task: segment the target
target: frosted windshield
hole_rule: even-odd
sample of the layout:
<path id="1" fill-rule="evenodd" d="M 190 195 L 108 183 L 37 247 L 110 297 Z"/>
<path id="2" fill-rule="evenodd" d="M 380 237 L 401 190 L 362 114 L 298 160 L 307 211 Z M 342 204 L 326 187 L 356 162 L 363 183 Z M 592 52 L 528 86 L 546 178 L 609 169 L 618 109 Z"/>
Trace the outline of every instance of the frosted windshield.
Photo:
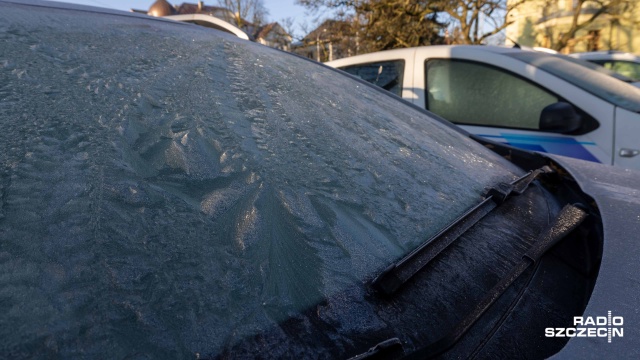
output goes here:
<path id="1" fill-rule="evenodd" d="M 143 354 L 192 354 L 206 348 L 209 355 L 279 322 L 352 285 L 360 284 L 419 244 L 479 200 L 486 187 L 522 173 L 460 133 L 393 98 L 332 70 L 293 56 L 197 26 L 143 18 L 0 4 L 0 211 L 2 314 L 2 336 L 7 344 L 18 344 L 39 354 L 78 354 L 95 357 L 107 348 L 114 357 L 135 344 Z M 51 338 L 45 339 L 40 324 L 50 324 Z"/>

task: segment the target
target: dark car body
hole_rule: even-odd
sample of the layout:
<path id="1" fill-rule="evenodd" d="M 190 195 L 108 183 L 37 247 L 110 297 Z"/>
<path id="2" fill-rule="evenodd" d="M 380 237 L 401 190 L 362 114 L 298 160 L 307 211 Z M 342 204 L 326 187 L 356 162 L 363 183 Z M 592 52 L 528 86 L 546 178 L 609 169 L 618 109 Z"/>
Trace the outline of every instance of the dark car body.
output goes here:
<path id="1" fill-rule="evenodd" d="M 609 168 L 606 172 L 600 167 L 567 158 L 557 159 L 571 174 L 585 192 L 592 196 L 602 215 L 604 239 L 600 272 L 584 316 L 594 317 L 605 316 L 610 311 L 624 317 L 624 330 L 624 337 L 618 338 L 607 344 L 575 338 L 556 356 L 560 358 L 602 358 L 612 356 L 624 358 L 635 358 L 640 356 L 640 348 L 636 342 L 640 333 L 636 324 L 640 323 L 640 312 L 637 305 L 640 301 L 640 284 L 638 278 L 637 250 L 640 227 L 640 212 L 637 208 L 640 203 L 640 190 L 638 190 L 638 173 L 634 171 Z"/>
<path id="2" fill-rule="evenodd" d="M 0 322 L 0 358 L 351 358 L 377 357 L 512 358 L 638 357 L 638 275 L 634 272 L 639 246 L 633 238 L 639 231 L 638 173 L 522 151 L 477 139 L 447 122 L 363 82 L 342 76 L 336 70 L 210 29 L 133 14 L 38 1 L 19 2 L 0 0 Z M 603 316 L 602 311 L 624 318 L 624 336 L 585 338 L 545 337 L 548 328 L 572 327 L 575 316 Z M 388 295 L 378 285 L 385 275 L 415 261 L 407 258 L 448 237 L 452 240 Z M 461 226 L 461 215 L 486 205 L 486 212 Z"/>

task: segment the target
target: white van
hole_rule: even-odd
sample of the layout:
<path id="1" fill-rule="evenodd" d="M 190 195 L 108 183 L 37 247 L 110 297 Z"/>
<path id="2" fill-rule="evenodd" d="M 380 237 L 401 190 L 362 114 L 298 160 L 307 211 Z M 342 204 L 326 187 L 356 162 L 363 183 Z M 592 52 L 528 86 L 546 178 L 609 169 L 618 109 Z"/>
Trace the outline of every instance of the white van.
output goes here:
<path id="1" fill-rule="evenodd" d="M 433 46 L 393 50 L 346 58 L 326 63 L 390 91 L 412 103 L 425 108 L 461 126 L 471 133 L 522 148 L 573 157 L 596 162 L 640 170 L 640 89 L 610 76 L 584 67 L 579 60 L 562 58 L 546 53 L 503 47 L 461 45 L 457 46 Z"/>

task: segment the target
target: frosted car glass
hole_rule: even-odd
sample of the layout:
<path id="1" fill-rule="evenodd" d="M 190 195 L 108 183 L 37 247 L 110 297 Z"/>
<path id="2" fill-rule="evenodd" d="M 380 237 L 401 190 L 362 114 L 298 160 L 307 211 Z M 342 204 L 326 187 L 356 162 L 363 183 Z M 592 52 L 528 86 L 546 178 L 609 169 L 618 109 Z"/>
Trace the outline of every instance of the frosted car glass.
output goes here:
<path id="1" fill-rule="evenodd" d="M 526 81 L 502 70 L 473 62 L 443 59 L 433 59 L 426 62 L 427 108 L 431 111 L 455 123 L 511 128 L 534 129 L 539 129 L 540 114 L 545 107 L 558 101 L 557 97 Z"/>
<path id="2" fill-rule="evenodd" d="M 340 69 L 373 84 L 391 92 L 398 96 L 402 96 L 404 68 L 404 60 L 395 60 L 393 61 L 389 61 L 356 65 L 344 67 Z"/>
<path id="3" fill-rule="evenodd" d="M 131 16 L 102 16 L 89 12 L 0 5 L 0 228 L 0 282 L 2 305 L 0 337 L 12 351 L 67 357 L 83 352 L 88 357 L 124 358 L 132 348 L 142 353 L 186 357 L 205 349 L 209 356 L 277 324 L 351 286 L 359 285 L 422 242 L 479 200 L 487 187 L 522 175 L 521 171 L 453 129 L 371 87 L 317 64 L 202 27 Z"/>

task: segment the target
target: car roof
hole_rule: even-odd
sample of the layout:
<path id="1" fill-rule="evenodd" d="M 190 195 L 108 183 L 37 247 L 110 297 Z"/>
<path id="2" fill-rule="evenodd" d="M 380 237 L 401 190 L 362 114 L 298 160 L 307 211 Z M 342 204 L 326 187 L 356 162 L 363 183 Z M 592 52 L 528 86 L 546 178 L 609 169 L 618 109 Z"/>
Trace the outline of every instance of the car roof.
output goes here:
<path id="1" fill-rule="evenodd" d="M 407 58 L 412 56 L 417 53 L 445 53 L 450 51 L 454 51 L 466 53 L 490 52 L 500 54 L 507 54 L 521 51 L 520 49 L 503 46 L 477 45 L 431 45 L 425 46 L 387 50 L 353 56 L 327 62 L 325 64 L 335 67 L 339 67 L 352 62 L 359 62 L 376 61 L 379 57 L 390 58 L 396 57 L 403 58 Z"/>
<path id="2" fill-rule="evenodd" d="M 149 15 L 132 12 L 127 12 L 104 7 L 63 2 L 52 0 L 3 0 L 0 2 L 20 5 L 39 6 L 54 9 L 60 9 L 73 10 L 106 14 L 131 16 L 148 18 Z"/>
<path id="3" fill-rule="evenodd" d="M 389 60 L 393 60 L 397 58 L 411 59 L 419 53 L 426 57 L 447 57 L 467 59 L 471 60 L 489 53 L 525 63 L 559 78 L 617 106 L 636 112 L 640 112 L 640 92 L 638 88 L 632 85 L 633 80 L 610 70 L 590 64 L 585 64 L 586 61 L 561 55 L 537 51 L 525 50 L 515 47 L 490 46 L 478 45 L 434 45 L 403 49 L 384 51 L 350 57 L 325 63 L 334 67 L 343 67 L 370 62 Z M 486 62 L 491 59 L 487 56 L 482 56 Z"/>

